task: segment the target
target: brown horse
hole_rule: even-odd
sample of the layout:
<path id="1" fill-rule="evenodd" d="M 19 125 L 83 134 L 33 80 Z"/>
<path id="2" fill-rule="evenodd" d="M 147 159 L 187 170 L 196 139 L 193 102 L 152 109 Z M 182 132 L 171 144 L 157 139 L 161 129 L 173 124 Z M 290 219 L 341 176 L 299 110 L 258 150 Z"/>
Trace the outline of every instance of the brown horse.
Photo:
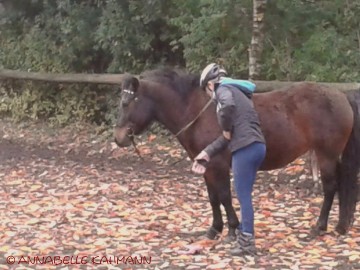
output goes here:
<path id="1" fill-rule="evenodd" d="M 339 220 L 336 230 L 344 235 L 351 225 L 356 205 L 357 189 L 357 175 L 360 165 L 360 125 L 357 105 L 353 97 L 349 97 L 342 92 L 311 83 L 297 83 L 285 89 L 254 95 L 253 100 L 260 119 L 267 146 L 267 153 L 261 169 L 269 170 L 283 167 L 308 151 L 313 150 L 316 155 L 320 169 L 324 195 L 324 200 L 319 218 L 313 232 L 326 231 L 329 213 L 336 191 L 339 196 Z M 140 134 L 154 121 L 158 121 L 175 135 L 197 117 L 208 101 L 208 97 L 199 87 L 198 76 L 190 75 L 176 70 L 153 70 L 143 74 L 141 80 L 131 75 L 123 80 L 118 120 L 114 131 L 115 141 L 120 147 L 129 146 L 133 135 Z M 220 208 L 222 203 L 227 215 L 230 237 L 234 237 L 239 222 L 232 205 L 229 178 L 230 152 L 226 150 L 211 159 L 204 176 L 213 213 L 213 224 L 207 232 L 207 237 L 213 238 L 222 231 L 224 225 Z M 202 150 L 221 133 L 216 117 L 215 105 L 211 104 L 195 122 L 177 136 L 179 141 L 192 159 Z"/>

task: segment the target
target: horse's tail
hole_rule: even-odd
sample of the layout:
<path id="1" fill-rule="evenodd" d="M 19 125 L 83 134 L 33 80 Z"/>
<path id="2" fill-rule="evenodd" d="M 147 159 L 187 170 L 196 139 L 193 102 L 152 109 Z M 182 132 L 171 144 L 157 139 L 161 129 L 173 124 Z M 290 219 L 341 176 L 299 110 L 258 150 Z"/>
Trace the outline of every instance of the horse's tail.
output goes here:
<path id="1" fill-rule="evenodd" d="M 338 180 L 339 188 L 338 193 L 339 197 L 340 213 L 339 223 L 337 230 L 340 234 L 345 234 L 347 230 L 351 225 L 356 207 L 358 192 L 358 183 L 357 177 L 360 167 L 360 125 L 359 108 L 354 95 L 347 95 L 348 99 L 353 111 L 354 117 L 353 128 L 345 148 L 342 154 L 341 161 L 338 167 Z"/>

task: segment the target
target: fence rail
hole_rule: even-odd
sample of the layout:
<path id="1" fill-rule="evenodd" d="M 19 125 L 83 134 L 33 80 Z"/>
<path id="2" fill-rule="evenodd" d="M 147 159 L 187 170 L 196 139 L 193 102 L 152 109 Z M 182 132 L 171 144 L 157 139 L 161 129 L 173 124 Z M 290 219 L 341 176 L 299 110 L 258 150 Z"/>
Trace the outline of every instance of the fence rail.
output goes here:
<path id="1" fill-rule="evenodd" d="M 49 82 L 66 83 L 80 83 L 103 84 L 120 84 L 122 79 L 124 78 L 124 74 L 93 74 L 77 73 L 73 74 L 53 73 L 29 72 L 20 71 L 5 69 L 0 69 L 0 79 L 11 79 L 28 80 Z M 289 86 L 296 82 L 286 81 L 255 81 L 257 88 L 256 92 L 267 92 L 284 87 Z M 356 89 L 360 89 L 360 83 L 336 83 L 316 82 L 322 85 L 328 86 L 342 91 L 346 91 Z"/>

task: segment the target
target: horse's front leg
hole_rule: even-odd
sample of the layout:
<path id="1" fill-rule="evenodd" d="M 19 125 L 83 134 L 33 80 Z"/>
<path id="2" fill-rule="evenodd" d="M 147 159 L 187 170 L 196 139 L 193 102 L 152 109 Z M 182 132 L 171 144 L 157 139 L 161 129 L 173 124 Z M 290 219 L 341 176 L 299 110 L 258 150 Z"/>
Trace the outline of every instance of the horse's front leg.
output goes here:
<path id="1" fill-rule="evenodd" d="M 239 221 L 235 211 L 232 204 L 232 199 L 230 187 L 230 180 L 229 176 L 226 178 L 221 178 L 221 182 L 218 183 L 219 187 L 218 186 L 220 200 L 223 205 L 225 209 L 228 221 L 228 234 L 225 240 L 226 241 L 228 242 L 235 241 L 237 236 L 236 235 L 236 231 L 239 225 Z"/>
<path id="2" fill-rule="evenodd" d="M 210 239 L 214 239 L 221 234 L 223 229 L 224 223 L 222 217 L 220 206 L 220 200 L 215 186 L 213 180 L 211 173 L 207 172 L 204 176 L 207 188 L 210 204 L 212 209 L 213 219 L 212 225 L 210 227 L 207 231 L 206 233 L 206 237 Z"/>
<path id="3" fill-rule="evenodd" d="M 232 204 L 232 199 L 231 195 L 230 182 L 229 168 L 226 166 L 221 166 L 221 164 L 215 164 L 215 166 L 208 169 L 205 175 L 205 178 L 208 190 L 210 201 L 212 207 L 213 213 L 213 224 L 210 228 L 207 233 L 207 238 L 213 239 L 218 234 L 222 232 L 223 226 L 223 222 L 220 207 L 220 202 L 224 207 L 226 212 L 228 223 L 228 232 L 227 241 L 231 241 L 236 239 L 236 230 L 239 224 L 238 218 Z"/>

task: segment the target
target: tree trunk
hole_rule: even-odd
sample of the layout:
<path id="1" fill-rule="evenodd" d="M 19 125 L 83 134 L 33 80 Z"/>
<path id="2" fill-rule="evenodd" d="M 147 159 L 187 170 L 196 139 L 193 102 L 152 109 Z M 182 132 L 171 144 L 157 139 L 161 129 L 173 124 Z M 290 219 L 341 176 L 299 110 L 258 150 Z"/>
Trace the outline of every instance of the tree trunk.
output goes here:
<path id="1" fill-rule="evenodd" d="M 261 70 L 261 58 L 263 50 L 265 33 L 264 32 L 264 17 L 266 8 L 266 4 L 267 0 L 253 0 L 253 29 L 251 43 L 249 53 L 249 79 L 254 80 L 259 78 Z"/>

